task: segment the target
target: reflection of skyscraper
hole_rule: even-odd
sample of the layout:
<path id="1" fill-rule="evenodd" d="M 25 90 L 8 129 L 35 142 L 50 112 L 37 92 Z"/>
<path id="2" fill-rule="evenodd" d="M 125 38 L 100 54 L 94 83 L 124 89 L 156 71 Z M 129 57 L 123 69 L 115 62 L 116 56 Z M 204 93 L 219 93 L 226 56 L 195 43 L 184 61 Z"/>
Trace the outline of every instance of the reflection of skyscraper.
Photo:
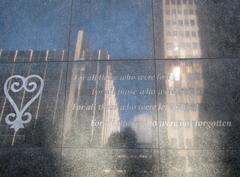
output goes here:
<path id="1" fill-rule="evenodd" d="M 67 106 L 65 119 L 64 138 L 66 140 L 70 133 L 75 130 L 78 131 L 80 144 L 87 145 L 88 143 L 93 144 L 99 145 L 103 145 L 107 143 L 109 137 L 112 133 L 120 131 L 120 126 L 119 122 L 120 120 L 119 113 L 117 107 L 117 102 L 115 92 L 108 94 L 108 91 L 115 89 L 113 80 L 112 76 L 111 65 L 108 63 L 100 63 L 99 61 L 103 59 L 106 60 L 110 59 L 109 53 L 105 50 L 90 51 L 86 46 L 84 38 L 84 32 L 79 30 L 78 34 L 75 53 L 74 58 L 75 61 L 86 60 L 88 61 L 80 63 L 74 63 L 71 68 L 71 75 L 69 79 L 70 82 L 69 85 L 70 88 L 67 100 Z M 75 107 L 87 107 L 90 106 L 89 110 L 80 110 Z M 95 80 L 89 81 L 83 78 L 88 77 L 94 77 Z M 86 62 L 93 59 L 95 61 Z M 99 125 L 95 127 L 95 122 Z M 114 105 L 114 109 L 110 108 Z M 105 77 L 103 79 L 99 77 Z"/>
<path id="2" fill-rule="evenodd" d="M 167 92 L 166 97 L 166 104 L 169 108 L 166 112 L 166 116 L 168 121 L 178 122 L 178 126 L 179 127 L 168 127 L 167 132 L 168 146 L 179 149 L 174 156 L 177 159 L 173 159 L 175 166 L 172 168 L 186 175 L 192 172 L 192 168 L 190 160 L 192 155 L 187 149 L 193 147 L 194 143 L 194 128 L 190 125 L 193 121 L 197 121 L 199 117 L 198 105 L 201 103 L 203 83 L 202 80 L 202 68 L 200 61 L 187 61 L 175 60 L 175 61 L 166 62 L 165 71 L 169 76 L 165 83 Z M 201 57 L 200 41 L 198 32 L 199 30 L 196 11 L 196 5 L 194 0 L 163 0 L 163 12 L 164 42 L 164 54 L 165 58 L 197 58 Z M 169 168 L 169 174 L 177 172 Z M 179 126 L 179 122 L 183 123 Z"/>
<path id="3" fill-rule="evenodd" d="M 197 20 L 195 0 L 165 0 L 165 3 L 163 3 L 164 33 L 164 39 L 165 57 L 170 58 L 199 58 L 201 55 L 200 43 L 199 34 L 199 29 Z"/>
<path id="4" fill-rule="evenodd" d="M 103 114 L 103 126 L 101 136 L 102 134 L 101 143 L 102 144 L 107 144 L 109 138 L 113 133 L 121 131 L 120 130 L 120 118 L 118 110 L 115 110 L 115 106 L 119 105 L 117 103 L 116 95 L 111 93 L 109 94 L 105 93 L 104 95 Z M 107 92 L 111 90 L 115 90 L 114 84 L 112 76 L 111 66 L 107 64 L 106 69 L 106 76 L 108 76 L 108 78 L 105 82 L 105 89 L 103 89 Z M 114 106 L 114 109 L 111 109 L 112 106 Z"/>

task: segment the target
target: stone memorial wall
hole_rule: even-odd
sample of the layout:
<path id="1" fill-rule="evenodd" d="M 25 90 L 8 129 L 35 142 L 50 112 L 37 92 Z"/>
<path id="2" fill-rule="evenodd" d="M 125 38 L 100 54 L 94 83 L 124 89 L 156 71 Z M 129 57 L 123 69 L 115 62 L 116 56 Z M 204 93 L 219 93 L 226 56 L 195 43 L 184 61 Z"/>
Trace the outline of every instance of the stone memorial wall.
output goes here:
<path id="1" fill-rule="evenodd" d="M 0 177 L 202 177 L 231 177 L 240 175 L 240 143 L 239 132 L 240 104 L 239 15 L 240 1 L 188 0 L 174 0 L 102 1 L 90 0 L 28 1 L 24 0 L 13 2 L 6 1 L 0 2 L 1 31 L 0 40 Z"/>

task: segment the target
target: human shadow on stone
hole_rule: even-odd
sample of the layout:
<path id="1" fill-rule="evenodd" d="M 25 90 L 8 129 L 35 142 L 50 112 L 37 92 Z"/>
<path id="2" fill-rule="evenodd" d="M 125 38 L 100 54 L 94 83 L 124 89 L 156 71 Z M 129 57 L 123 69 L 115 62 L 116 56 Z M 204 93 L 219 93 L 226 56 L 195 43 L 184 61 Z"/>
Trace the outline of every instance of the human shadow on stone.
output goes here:
<path id="1" fill-rule="evenodd" d="M 113 150 L 113 168 L 118 172 L 116 176 L 121 177 L 150 177 L 154 176 L 154 171 L 153 166 L 154 162 L 154 158 L 153 154 L 151 150 L 144 150 L 139 148 L 139 143 L 138 143 L 136 135 L 132 128 L 128 127 L 126 127 L 123 131 L 115 133 L 114 133 L 109 137 L 108 142 L 108 147 L 112 148 Z M 118 149 L 120 148 L 121 150 Z"/>

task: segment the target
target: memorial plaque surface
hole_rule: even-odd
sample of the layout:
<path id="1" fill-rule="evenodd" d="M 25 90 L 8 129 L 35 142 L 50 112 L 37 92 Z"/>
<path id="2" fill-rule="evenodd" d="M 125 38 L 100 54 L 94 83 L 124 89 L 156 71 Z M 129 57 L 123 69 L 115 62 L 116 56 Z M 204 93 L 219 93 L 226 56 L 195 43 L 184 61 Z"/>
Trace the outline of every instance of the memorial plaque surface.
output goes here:
<path id="1" fill-rule="evenodd" d="M 210 59 L 190 60 L 157 61 L 158 91 L 158 107 L 159 115 L 161 115 L 159 125 L 162 129 L 168 132 L 163 132 L 164 138 L 160 140 L 160 147 L 165 148 L 190 149 L 194 148 L 207 149 L 238 149 L 239 139 L 237 138 L 239 135 L 237 129 L 239 126 L 238 116 L 239 117 L 239 82 L 240 77 L 238 69 L 240 64 L 238 59 L 228 59 L 224 59 L 208 60 Z M 166 87 L 162 90 L 162 84 Z"/>
<path id="2" fill-rule="evenodd" d="M 136 147 L 146 147 L 148 148 L 157 147 L 157 130 L 152 128 L 153 124 L 157 122 L 157 111 L 149 109 L 149 105 L 155 105 L 156 101 L 156 97 L 154 93 L 155 87 L 154 73 L 155 69 L 154 61 L 99 61 L 87 62 L 75 62 L 69 65 L 69 71 L 71 71 L 68 76 L 67 91 L 68 102 L 66 106 L 66 112 L 64 126 L 64 147 L 107 147 L 110 143 L 115 143 L 115 148 L 120 148 L 125 146 L 123 140 L 128 138 L 136 140 Z M 120 132 L 127 130 L 124 134 Z"/>
<path id="3" fill-rule="evenodd" d="M 0 177 L 147 177 L 240 177 L 239 155 L 240 135 L 239 131 L 240 103 L 240 41 L 239 0 L 226 1 L 206 0 L 132 0 L 125 1 L 107 0 L 102 1 L 96 0 L 42 0 L 34 1 L 20 0 L 14 1 L 0 0 L 0 156 Z"/>

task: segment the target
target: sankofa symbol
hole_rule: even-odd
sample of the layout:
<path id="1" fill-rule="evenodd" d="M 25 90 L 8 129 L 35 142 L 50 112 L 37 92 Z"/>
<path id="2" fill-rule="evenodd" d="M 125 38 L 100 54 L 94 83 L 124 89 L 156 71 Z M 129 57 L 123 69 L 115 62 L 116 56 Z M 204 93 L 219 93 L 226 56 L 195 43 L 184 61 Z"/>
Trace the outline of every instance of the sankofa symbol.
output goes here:
<path id="1" fill-rule="evenodd" d="M 26 124 L 30 122 L 32 118 L 32 114 L 30 112 L 26 112 L 26 111 L 31 104 L 40 96 L 43 90 L 44 85 L 44 81 L 43 80 L 40 76 L 36 75 L 31 75 L 27 77 L 25 77 L 18 75 L 13 75 L 6 80 L 4 86 L 4 92 L 7 99 L 9 101 L 13 108 L 15 112 L 11 113 L 10 113 L 6 116 L 5 121 L 10 127 L 14 129 L 15 133 L 16 135 L 16 133 L 19 129 L 24 128 L 24 124 Z M 17 93 L 21 91 L 23 91 L 22 90 L 28 93 L 31 93 L 36 92 L 36 93 L 26 104 L 21 106 L 22 107 L 18 107 L 14 100 L 10 95 L 10 92 Z M 37 81 L 39 81 L 40 85 L 38 87 Z M 33 80 L 38 80 L 36 81 L 31 81 Z"/>

